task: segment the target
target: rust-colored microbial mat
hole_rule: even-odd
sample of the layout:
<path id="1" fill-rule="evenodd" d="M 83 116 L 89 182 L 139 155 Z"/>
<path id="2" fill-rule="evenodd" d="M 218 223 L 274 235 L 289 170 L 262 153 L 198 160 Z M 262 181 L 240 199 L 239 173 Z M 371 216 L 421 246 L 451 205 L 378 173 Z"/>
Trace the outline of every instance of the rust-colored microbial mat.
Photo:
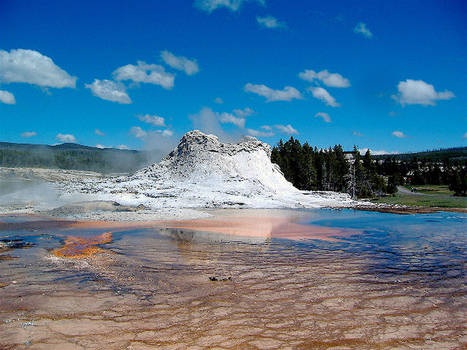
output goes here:
<path id="1" fill-rule="evenodd" d="M 53 252 L 54 255 L 58 257 L 71 258 L 82 258 L 91 256 L 95 254 L 103 251 L 103 249 L 95 245 L 108 243 L 112 242 L 112 232 L 106 232 L 98 236 L 84 237 L 86 238 L 80 237 L 68 236 L 65 241 L 65 245 L 61 248 L 55 249 Z"/>

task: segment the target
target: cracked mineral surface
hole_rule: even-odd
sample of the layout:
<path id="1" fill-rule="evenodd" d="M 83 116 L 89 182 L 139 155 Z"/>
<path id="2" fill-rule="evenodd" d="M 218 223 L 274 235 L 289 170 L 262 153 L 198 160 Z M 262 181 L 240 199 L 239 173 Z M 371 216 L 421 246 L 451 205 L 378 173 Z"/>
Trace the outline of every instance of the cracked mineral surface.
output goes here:
<path id="1" fill-rule="evenodd" d="M 266 211 L 231 210 L 207 223 L 206 219 L 187 222 L 183 229 L 164 222 L 165 228 L 124 226 L 60 221 L 54 225 L 44 219 L 36 225 L 37 217 L 0 217 L 0 221 L 11 223 L 0 227 L 0 234 L 4 242 L 21 242 L 2 253 L 16 256 L 11 260 L 0 260 L 0 349 L 419 349 L 462 349 L 467 345 L 466 330 L 465 225 L 466 215 L 448 213 L 402 216 L 346 210 L 289 211 L 290 222 L 309 227 L 301 236 L 280 235 L 281 228 L 294 231 L 294 226 L 276 226 L 278 217 L 284 217 L 284 212 Z M 268 215 L 271 219 L 270 234 L 261 236 L 242 235 L 245 229 L 251 229 L 251 218 L 256 217 L 258 222 Z M 94 255 L 70 256 L 53 254 L 68 244 L 100 248 Z M 238 224 L 235 230 L 218 234 L 214 232 L 221 220 Z M 328 233 L 323 239 L 311 239 L 314 230 Z M 249 218 L 244 226 L 237 223 L 242 217 Z M 267 224 L 258 224 L 264 231 Z"/>

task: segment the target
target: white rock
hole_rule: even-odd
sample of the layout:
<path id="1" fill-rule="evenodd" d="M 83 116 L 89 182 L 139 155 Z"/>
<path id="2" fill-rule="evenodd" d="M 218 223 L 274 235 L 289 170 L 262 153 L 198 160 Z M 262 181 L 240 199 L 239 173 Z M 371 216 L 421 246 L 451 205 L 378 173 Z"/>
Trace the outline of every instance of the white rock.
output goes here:
<path id="1" fill-rule="evenodd" d="M 350 206 L 353 202 L 347 194 L 328 192 L 304 192 L 297 189 L 285 179 L 279 167 L 270 161 L 271 151 L 270 146 L 252 137 L 248 137 L 238 143 L 221 143 L 216 136 L 210 135 L 194 130 L 185 134 L 176 148 L 166 157 L 158 163 L 146 167 L 129 176 L 96 179 L 84 178 L 81 182 L 70 184 L 64 189 L 70 192 L 88 193 L 92 195 L 93 199 L 114 200 L 124 204 L 143 204 L 152 208 L 178 207 L 183 208 L 245 207 L 256 208 L 291 207 Z"/>

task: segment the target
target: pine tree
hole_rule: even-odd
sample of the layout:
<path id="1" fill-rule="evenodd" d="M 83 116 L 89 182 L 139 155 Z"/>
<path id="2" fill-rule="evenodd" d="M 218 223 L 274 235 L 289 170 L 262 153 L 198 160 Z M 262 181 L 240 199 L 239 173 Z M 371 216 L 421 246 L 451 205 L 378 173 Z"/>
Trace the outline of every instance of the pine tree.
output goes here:
<path id="1" fill-rule="evenodd" d="M 392 194 L 396 193 L 397 191 L 397 185 L 395 176 L 389 176 L 388 179 L 388 184 L 386 190 L 387 193 Z"/>
<path id="2" fill-rule="evenodd" d="M 451 175 L 449 185 L 449 189 L 454 192 L 455 197 L 456 196 L 466 196 L 467 186 L 467 174 L 465 169 L 462 169 L 458 170 L 454 170 Z"/>

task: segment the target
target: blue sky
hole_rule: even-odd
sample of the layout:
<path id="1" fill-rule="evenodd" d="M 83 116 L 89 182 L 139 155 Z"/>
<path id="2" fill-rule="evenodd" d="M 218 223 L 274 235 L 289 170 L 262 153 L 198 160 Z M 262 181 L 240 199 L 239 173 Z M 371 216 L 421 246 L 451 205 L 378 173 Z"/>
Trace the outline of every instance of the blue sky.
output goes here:
<path id="1" fill-rule="evenodd" d="M 78 1 L 42 1 L 0 0 L 0 141 L 53 144 L 70 140 L 93 146 L 169 149 L 187 131 L 196 128 L 215 133 L 225 140 L 234 140 L 243 135 L 252 135 L 272 144 L 291 135 L 318 147 L 326 147 L 339 143 L 349 150 L 355 145 L 377 151 L 411 151 L 467 145 L 467 3 L 463 1 L 300 1 L 270 0 Z"/>

